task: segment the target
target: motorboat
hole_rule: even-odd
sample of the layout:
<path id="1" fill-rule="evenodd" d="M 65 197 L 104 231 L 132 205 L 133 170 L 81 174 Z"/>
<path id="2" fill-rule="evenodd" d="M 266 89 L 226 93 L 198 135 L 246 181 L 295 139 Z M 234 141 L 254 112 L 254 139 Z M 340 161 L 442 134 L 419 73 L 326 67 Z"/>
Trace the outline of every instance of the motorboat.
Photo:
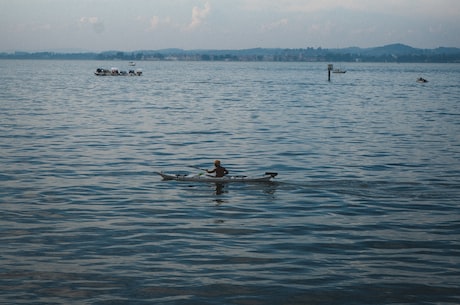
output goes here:
<path id="1" fill-rule="evenodd" d="M 95 75 L 100 76 L 141 76 L 142 74 L 142 70 L 140 69 L 126 71 L 120 70 L 117 68 L 113 67 L 110 69 L 100 68 L 96 68 Z"/>
<path id="2" fill-rule="evenodd" d="M 426 83 L 429 81 L 425 79 L 421 77 L 420 76 L 417 80 L 418 83 Z"/>

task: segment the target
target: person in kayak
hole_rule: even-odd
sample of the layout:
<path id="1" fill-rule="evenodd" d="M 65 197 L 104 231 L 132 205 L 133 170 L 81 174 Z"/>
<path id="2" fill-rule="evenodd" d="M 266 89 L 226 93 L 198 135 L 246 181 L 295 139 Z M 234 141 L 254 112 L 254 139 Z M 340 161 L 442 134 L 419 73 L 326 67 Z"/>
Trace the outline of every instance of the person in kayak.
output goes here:
<path id="1" fill-rule="evenodd" d="M 221 164 L 220 160 L 215 160 L 214 163 L 215 168 L 211 170 L 206 170 L 207 173 L 215 173 L 215 177 L 222 177 L 228 174 L 229 173 L 227 169 L 221 166 Z"/>

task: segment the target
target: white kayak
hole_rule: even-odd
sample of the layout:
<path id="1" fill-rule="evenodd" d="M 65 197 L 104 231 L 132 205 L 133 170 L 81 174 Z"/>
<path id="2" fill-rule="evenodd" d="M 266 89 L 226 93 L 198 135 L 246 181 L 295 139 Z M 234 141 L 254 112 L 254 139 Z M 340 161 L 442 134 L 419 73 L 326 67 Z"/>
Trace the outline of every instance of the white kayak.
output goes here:
<path id="1" fill-rule="evenodd" d="M 267 172 L 262 176 L 256 176 L 252 177 L 244 176 L 233 176 L 215 177 L 208 175 L 202 175 L 204 174 L 199 175 L 171 174 L 166 173 L 162 172 L 157 172 L 158 176 L 159 175 L 165 180 L 187 181 L 202 182 L 226 183 L 233 182 L 267 182 L 277 176 L 277 173 L 273 172 Z"/>

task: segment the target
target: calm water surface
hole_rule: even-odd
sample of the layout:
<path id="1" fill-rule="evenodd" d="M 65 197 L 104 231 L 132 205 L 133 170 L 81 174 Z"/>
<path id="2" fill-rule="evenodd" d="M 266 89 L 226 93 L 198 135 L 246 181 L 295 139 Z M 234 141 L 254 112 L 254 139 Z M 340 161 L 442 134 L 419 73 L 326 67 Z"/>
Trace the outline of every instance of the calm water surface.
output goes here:
<path id="1" fill-rule="evenodd" d="M 334 75 L 329 83 L 325 63 L 251 63 L 137 62 L 144 72 L 142 77 L 97 77 L 92 74 L 98 66 L 128 68 L 126 62 L 69 61 L 5 61 L 0 61 L 0 304 L 438 304 L 460 304 L 460 65 L 410 64 L 347 64 L 347 74 Z M 232 174 L 258 175 L 268 170 L 280 173 L 274 183 L 217 185 L 162 181 L 155 171 L 200 172 L 189 166 L 209 168 L 218 157 Z M 430 81 L 424 84 L 414 82 L 420 75 Z"/>

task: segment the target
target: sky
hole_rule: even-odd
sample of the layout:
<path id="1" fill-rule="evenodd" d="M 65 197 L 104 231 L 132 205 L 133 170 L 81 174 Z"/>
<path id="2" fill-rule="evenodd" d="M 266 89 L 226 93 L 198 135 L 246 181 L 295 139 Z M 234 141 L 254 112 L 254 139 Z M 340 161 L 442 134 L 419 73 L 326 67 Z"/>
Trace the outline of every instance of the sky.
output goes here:
<path id="1" fill-rule="evenodd" d="M 455 0 L 0 0 L 0 52 L 27 51 L 96 51 L 117 50 L 121 51 L 156 50 L 168 48 L 195 49 L 299 48 L 341 48 L 354 46 L 366 48 L 396 43 L 403 43 L 417 48 L 460 47 L 460 0 Z"/>

